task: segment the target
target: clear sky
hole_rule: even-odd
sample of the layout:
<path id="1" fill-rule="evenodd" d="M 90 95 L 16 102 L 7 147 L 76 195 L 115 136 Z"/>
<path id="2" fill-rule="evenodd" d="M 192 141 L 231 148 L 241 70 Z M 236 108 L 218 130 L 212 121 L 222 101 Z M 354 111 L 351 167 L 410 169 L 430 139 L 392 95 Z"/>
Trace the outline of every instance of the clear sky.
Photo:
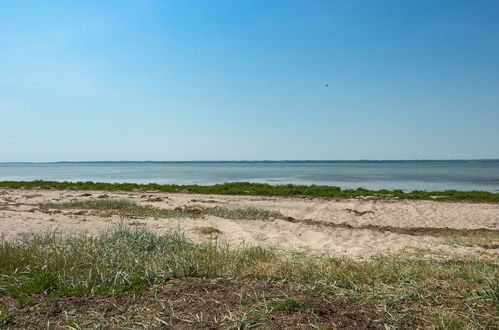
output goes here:
<path id="1" fill-rule="evenodd" d="M 102 1 L 0 1 L 0 161 L 119 160 L 392 159 L 425 159 L 499 158 L 499 0 L 339 1 L 292 0 Z"/>

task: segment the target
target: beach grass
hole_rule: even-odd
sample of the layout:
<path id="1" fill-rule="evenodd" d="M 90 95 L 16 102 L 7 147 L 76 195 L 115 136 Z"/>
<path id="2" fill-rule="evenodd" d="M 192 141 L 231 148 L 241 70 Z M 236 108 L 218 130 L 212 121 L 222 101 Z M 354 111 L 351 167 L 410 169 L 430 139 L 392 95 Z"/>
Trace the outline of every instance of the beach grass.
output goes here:
<path id="1" fill-rule="evenodd" d="M 251 207 L 246 208 L 232 209 L 218 206 L 212 207 L 208 207 L 193 205 L 178 207 L 171 209 L 159 208 L 148 205 L 140 205 L 133 201 L 124 199 L 93 199 L 88 200 L 82 200 L 56 203 L 52 202 L 39 204 L 41 210 L 48 213 L 52 210 L 68 209 L 105 211 L 107 216 L 112 215 L 117 215 L 125 217 L 144 217 L 167 218 L 197 218 L 209 215 L 229 219 L 252 220 L 274 218 L 283 216 L 279 212 Z"/>
<path id="2" fill-rule="evenodd" d="M 299 196 L 343 198 L 366 197 L 427 200 L 462 201 L 485 202 L 499 202 L 499 193 L 494 193 L 482 191 L 458 191 L 454 190 L 438 191 L 423 191 L 415 190 L 407 193 L 401 190 L 370 190 L 362 188 L 354 189 L 342 189 L 334 186 L 302 185 L 276 185 L 242 182 L 226 183 L 207 186 L 195 185 L 172 185 L 150 184 L 118 183 L 78 182 L 61 182 L 36 180 L 38 181 L 0 181 L 0 187 L 15 189 L 55 189 L 86 190 L 129 191 L 141 190 L 146 191 L 152 190 L 161 192 L 178 193 L 214 194 L 229 195 L 249 195 L 272 196 Z"/>
<path id="3" fill-rule="evenodd" d="M 491 231 L 491 235 L 485 235 L 482 237 L 477 237 L 461 236 L 453 235 L 445 236 L 442 240 L 443 244 L 463 246 L 468 247 L 472 247 L 476 246 L 487 249 L 499 249 L 499 230 Z"/>
<path id="4" fill-rule="evenodd" d="M 152 289 L 175 280 L 204 279 L 226 279 L 230 281 L 245 281 L 256 280 L 268 283 L 290 283 L 311 299 L 339 300 L 349 302 L 368 302 L 387 315 L 386 326 L 408 328 L 418 327 L 453 328 L 493 328 L 498 326 L 499 290 L 498 264 L 471 257 L 455 257 L 447 256 L 446 260 L 431 260 L 417 257 L 387 256 L 371 258 L 365 261 L 298 254 L 284 254 L 272 248 L 250 246 L 235 248 L 220 245 L 215 241 L 194 244 L 179 233 L 157 234 L 144 229 L 130 229 L 118 228 L 95 236 L 60 237 L 54 234 L 36 236 L 17 241 L 0 241 L 0 306 L 2 310 L 0 321 L 6 324 L 14 324 L 23 316 L 9 311 L 28 305 L 36 307 L 58 297 L 131 297 L 150 297 Z M 251 314 L 261 323 L 272 324 L 271 314 L 278 312 L 314 314 L 314 309 L 301 299 L 292 296 L 269 301 L 260 296 L 261 310 L 250 310 L 255 304 L 238 306 L 239 316 L 233 320 L 232 326 Z"/>

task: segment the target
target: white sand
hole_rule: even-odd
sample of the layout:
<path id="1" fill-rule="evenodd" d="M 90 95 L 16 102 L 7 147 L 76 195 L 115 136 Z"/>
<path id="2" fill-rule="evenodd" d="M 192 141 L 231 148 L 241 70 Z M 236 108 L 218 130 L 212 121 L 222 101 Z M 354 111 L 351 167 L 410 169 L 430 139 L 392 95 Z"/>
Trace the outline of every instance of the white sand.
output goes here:
<path id="1" fill-rule="evenodd" d="M 410 228 L 416 227 L 469 229 L 484 228 L 499 230 L 499 204 L 397 200 L 356 199 L 334 200 L 319 198 L 281 198 L 273 197 L 173 194 L 153 192 L 115 192 L 0 189 L 0 234 L 6 239 L 15 239 L 41 232 L 57 232 L 65 235 L 85 233 L 94 234 L 121 224 L 127 226 L 144 226 L 158 232 L 178 230 L 193 240 L 200 241 L 208 238 L 195 229 L 202 227 L 215 227 L 223 233 L 216 236 L 219 244 L 228 244 L 233 247 L 244 245 L 268 245 L 291 251 L 297 250 L 329 255 L 362 258 L 376 254 L 398 253 L 402 250 L 410 247 L 445 251 L 451 253 L 482 255 L 497 255 L 498 249 L 484 249 L 476 247 L 453 246 L 442 244 L 442 238 L 427 236 L 415 236 L 377 230 L 341 228 L 290 222 L 285 220 L 232 220 L 209 216 L 198 219 L 133 219 L 114 216 L 109 218 L 87 215 L 75 215 L 75 210 L 65 210 L 56 214 L 43 213 L 37 208 L 37 203 L 91 199 L 104 195 L 113 198 L 126 198 L 142 204 L 163 208 L 173 208 L 185 205 L 222 206 L 233 208 L 253 207 L 279 211 L 284 215 L 298 219 L 309 219 L 338 224 L 348 224 L 354 227 L 370 225 Z M 373 212 L 359 215 L 351 210 Z M 147 201 L 159 197 L 163 201 L 157 202 Z"/>

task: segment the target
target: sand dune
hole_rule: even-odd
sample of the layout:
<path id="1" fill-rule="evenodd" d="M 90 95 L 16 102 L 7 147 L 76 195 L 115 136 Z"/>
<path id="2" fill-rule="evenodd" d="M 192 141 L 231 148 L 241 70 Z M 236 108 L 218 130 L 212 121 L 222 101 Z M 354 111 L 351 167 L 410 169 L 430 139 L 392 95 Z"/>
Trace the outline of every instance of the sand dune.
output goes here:
<path id="1" fill-rule="evenodd" d="M 499 230 L 499 204 L 397 200 L 357 199 L 333 200 L 321 198 L 284 198 L 270 197 L 172 194 L 153 192 L 114 192 L 35 190 L 18 190 L 0 189 L 0 233 L 6 239 L 14 239 L 40 232 L 55 232 L 67 235 L 83 233 L 92 234 L 120 225 L 131 226 L 143 226 L 158 232 L 178 230 L 190 238 L 197 241 L 216 238 L 199 233 L 200 227 L 213 227 L 222 232 L 216 236 L 217 244 L 228 244 L 233 247 L 241 245 L 259 245 L 272 246 L 289 251 L 304 251 L 335 256 L 362 258 L 377 254 L 397 253 L 410 247 L 446 251 L 450 253 L 497 255 L 498 249 L 493 246 L 486 249 L 479 246 L 468 246 L 443 244 L 443 235 L 416 235 L 397 232 L 397 229 L 425 228 L 484 229 Z M 185 219 L 124 218 L 119 216 L 103 217 L 96 215 L 80 214 L 74 210 L 62 210 L 58 213 L 44 213 L 38 208 L 39 203 L 94 199 L 123 198 L 136 201 L 140 204 L 169 209 L 186 205 L 219 206 L 234 208 L 252 207 L 278 211 L 283 215 L 283 219 L 242 220 L 207 216 L 197 219 Z"/>

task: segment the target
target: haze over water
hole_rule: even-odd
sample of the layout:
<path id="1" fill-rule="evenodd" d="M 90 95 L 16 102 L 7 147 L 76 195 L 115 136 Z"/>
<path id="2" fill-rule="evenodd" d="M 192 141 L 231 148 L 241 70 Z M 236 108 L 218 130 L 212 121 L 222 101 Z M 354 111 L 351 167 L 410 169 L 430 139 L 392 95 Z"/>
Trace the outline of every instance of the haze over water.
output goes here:
<path id="1" fill-rule="evenodd" d="M 105 162 L 37 163 L 0 163 L 0 181 L 11 180 L 15 181 L 28 180 L 83 181 L 125 183 L 192 184 L 209 185 L 218 183 L 244 181 L 274 184 L 329 185 L 344 188 L 390 189 L 415 190 L 477 190 L 495 192 L 499 191 L 499 160 L 491 160 L 481 161 L 471 160 L 466 161 L 297 161 L 267 162 L 263 161 L 247 162 Z"/>

